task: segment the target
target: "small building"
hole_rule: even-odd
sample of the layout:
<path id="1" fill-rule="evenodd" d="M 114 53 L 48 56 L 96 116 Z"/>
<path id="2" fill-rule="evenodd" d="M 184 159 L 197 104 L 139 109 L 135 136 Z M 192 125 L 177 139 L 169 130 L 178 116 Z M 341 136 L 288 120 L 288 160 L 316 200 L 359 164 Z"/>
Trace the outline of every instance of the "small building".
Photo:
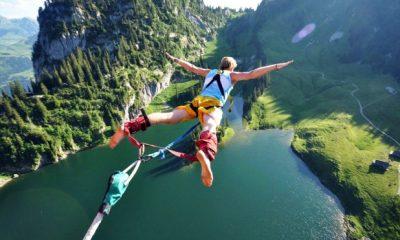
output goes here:
<path id="1" fill-rule="evenodd" d="M 389 157 L 393 159 L 399 159 L 400 161 L 400 150 L 398 150 L 390 152 Z"/>
<path id="2" fill-rule="evenodd" d="M 390 163 L 386 161 L 380 160 L 376 160 L 372 162 L 372 166 L 373 166 L 383 171 L 387 171 L 389 169 L 390 165 Z"/>

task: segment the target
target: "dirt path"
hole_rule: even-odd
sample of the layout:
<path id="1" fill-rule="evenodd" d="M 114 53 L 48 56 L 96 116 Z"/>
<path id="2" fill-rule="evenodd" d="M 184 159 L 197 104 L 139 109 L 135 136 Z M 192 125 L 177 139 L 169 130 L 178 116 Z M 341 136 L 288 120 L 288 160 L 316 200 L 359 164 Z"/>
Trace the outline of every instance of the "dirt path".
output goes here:
<path id="1" fill-rule="evenodd" d="M 387 137 L 399 146 L 400 146 L 400 142 L 379 128 L 365 115 L 364 111 L 364 107 L 361 102 L 355 95 L 356 92 L 359 91 L 359 87 L 355 84 L 354 83 L 352 84 L 355 88 L 352 92 L 351 90 L 351 95 L 357 102 L 359 106 L 359 111 L 362 117 L 376 130 Z M 370 104 L 366 105 L 368 106 L 372 105 Z"/>

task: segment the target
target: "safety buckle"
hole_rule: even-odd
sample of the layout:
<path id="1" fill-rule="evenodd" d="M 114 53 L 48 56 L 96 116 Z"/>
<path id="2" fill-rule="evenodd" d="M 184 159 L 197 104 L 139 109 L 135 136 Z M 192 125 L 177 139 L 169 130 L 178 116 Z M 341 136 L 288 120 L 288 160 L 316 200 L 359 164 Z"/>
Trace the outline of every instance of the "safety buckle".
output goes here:
<path id="1" fill-rule="evenodd" d="M 143 156 L 140 158 L 138 159 L 143 162 L 147 162 L 153 159 L 153 157 L 149 156 L 145 156 L 144 158 Z"/>
<path id="2" fill-rule="evenodd" d="M 152 159 L 154 158 L 150 156 L 144 156 L 145 150 L 145 144 L 142 144 L 139 149 L 138 154 L 138 160 L 143 161 L 141 162 L 146 162 L 151 160 Z"/>

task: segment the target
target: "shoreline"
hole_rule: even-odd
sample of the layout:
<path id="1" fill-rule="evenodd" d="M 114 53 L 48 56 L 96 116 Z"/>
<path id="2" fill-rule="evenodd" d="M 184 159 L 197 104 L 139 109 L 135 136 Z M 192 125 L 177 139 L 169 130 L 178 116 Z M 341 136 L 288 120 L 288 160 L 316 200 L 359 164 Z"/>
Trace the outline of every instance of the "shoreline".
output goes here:
<path id="1" fill-rule="evenodd" d="M 344 239 L 349 240 L 354 240 L 356 239 L 351 237 L 353 231 L 354 233 L 354 228 L 353 228 L 351 223 L 348 219 L 346 214 L 350 211 L 344 206 L 343 201 L 337 191 L 339 187 L 340 186 L 333 186 L 337 183 L 333 182 L 330 182 L 320 176 L 318 173 L 308 161 L 296 150 L 293 144 L 294 142 L 294 137 L 291 142 L 290 147 L 292 151 L 307 167 L 318 179 L 322 185 L 330 191 L 336 198 L 339 202 L 340 205 L 343 210 L 343 228 L 345 232 L 346 238 Z M 293 130 L 294 135 L 295 134 L 295 130 Z"/>
<path id="2" fill-rule="evenodd" d="M 252 128 L 246 130 L 256 131 L 261 130 L 271 130 L 276 129 L 282 131 L 289 131 L 293 133 L 293 137 L 290 142 L 290 149 L 306 166 L 318 180 L 320 183 L 334 195 L 340 205 L 340 206 L 343 211 L 343 228 L 345 232 L 345 240 L 359 240 L 356 238 L 352 238 L 351 235 L 355 230 L 348 218 L 349 209 L 347 209 L 343 203 L 343 201 L 337 191 L 341 186 L 334 186 L 338 183 L 328 181 L 318 174 L 318 171 L 315 171 L 314 166 L 303 156 L 295 149 L 294 145 L 296 132 L 295 128 L 291 126 L 285 127 L 271 127 L 254 129 Z"/>
<path id="3" fill-rule="evenodd" d="M 1 176 L 0 179 L 0 189 L 7 185 L 7 184 L 13 180 L 13 178 L 8 176 Z"/>
<path id="4" fill-rule="evenodd" d="M 58 158 L 56 162 L 45 162 L 41 164 L 40 165 L 37 169 L 33 169 L 27 170 L 28 169 L 23 167 L 21 171 L 13 171 L 12 175 L 13 174 L 18 174 L 19 176 L 15 178 L 11 176 L 4 175 L 0 175 L 0 189 L 7 185 L 9 183 L 23 175 L 31 173 L 36 171 L 40 171 L 40 169 L 44 168 L 47 166 L 53 165 L 65 160 L 72 155 L 76 154 L 80 152 L 92 149 L 106 145 L 106 142 L 102 142 L 104 143 L 99 143 L 95 145 L 91 146 L 84 147 L 79 149 L 72 150 L 63 152 L 63 156 Z M 4 173 L 7 174 L 11 174 L 9 173 Z"/>

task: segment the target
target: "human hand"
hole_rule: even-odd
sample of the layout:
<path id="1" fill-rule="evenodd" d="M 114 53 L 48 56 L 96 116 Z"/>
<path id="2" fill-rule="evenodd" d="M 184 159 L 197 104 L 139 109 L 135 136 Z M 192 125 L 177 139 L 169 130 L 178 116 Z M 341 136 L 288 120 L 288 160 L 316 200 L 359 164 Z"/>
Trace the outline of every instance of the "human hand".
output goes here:
<path id="1" fill-rule="evenodd" d="M 292 60 L 282 63 L 276 64 L 276 70 L 278 70 L 282 69 L 286 67 L 294 62 L 294 60 Z"/>

